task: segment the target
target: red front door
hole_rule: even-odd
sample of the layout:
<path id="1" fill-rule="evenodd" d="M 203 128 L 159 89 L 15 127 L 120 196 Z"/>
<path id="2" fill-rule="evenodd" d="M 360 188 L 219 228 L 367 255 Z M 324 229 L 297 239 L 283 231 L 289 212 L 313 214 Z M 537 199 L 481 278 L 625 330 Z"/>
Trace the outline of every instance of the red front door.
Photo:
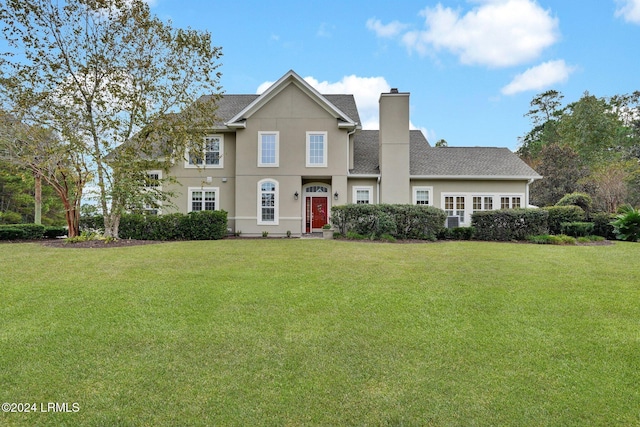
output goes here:
<path id="1" fill-rule="evenodd" d="M 307 232 L 313 231 L 312 229 L 321 229 L 323 225 L 327 224 L 328 220 L 328 202 L 327 197 L 307 197 L 307 210 L 306 208 L 307 216 L 306 220 L 307 226 Z M 311 225 L 312 230 L 309 226 L 309 225 Z"/>

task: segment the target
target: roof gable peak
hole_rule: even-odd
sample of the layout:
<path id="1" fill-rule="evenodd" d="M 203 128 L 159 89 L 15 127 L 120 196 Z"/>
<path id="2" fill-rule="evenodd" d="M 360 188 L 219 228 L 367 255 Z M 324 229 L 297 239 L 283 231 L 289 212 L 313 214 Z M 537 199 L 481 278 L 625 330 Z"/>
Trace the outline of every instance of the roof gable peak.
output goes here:
<path id="1" fill-rule="evenodd" d="M 339 126 L 354 128 L 359 125 L 321 94 L 293 70 L 290 70 L 268 88 L 253 101 L 228 121 L 225 124 L 230 127 L 244 127 L 246 118 L 247 119 L 287 87 L 292 84 L 296 86 L 328 112 L 343 123 Z"/>

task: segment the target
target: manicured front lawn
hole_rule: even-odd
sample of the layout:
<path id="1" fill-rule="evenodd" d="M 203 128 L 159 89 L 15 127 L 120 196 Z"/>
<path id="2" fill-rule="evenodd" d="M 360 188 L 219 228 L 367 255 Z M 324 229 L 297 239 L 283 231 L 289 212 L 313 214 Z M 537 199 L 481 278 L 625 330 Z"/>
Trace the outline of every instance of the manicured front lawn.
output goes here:
<path id="1" fill-rule="evenodd" d="M 35 403 L 78 403 L 79 412 L 1 413 L 0 425 L 545 425 L 639 425 L 640 413 L 640 244 L 618 243 L 612 246 L 575 247 L 471 242 L 416 244 L 380 244 L 316 240 L 264 240 L 169 243 L 125 248 L 87 249 L 48 248 L 35 244 L 0 244 L 0 402 Z"/>

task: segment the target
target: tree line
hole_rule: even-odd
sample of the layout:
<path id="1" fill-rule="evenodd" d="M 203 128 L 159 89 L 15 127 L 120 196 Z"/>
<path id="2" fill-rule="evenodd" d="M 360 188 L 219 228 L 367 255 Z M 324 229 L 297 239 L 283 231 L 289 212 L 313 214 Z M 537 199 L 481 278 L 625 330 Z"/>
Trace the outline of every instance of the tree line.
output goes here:
<path id="1" fill-rule="evenodd" d="M 539 206 L 550 206 L 558 202 L 564 195 L 582 191 L 592 197 L 594 209 L 605 212 L 614 212 L 621 206 L 627 204 L 634 206 L 640 205 L 640 91 L 608 97 L 597 97 L 587 92 L 577 101 L 564 105 L 561 92 L 549 90 L 534 97 L 530 104 L 532 108 L 524 115 L 531 119 L 532 129 L 520 139 L 520 145 L 517 154 L 544 178 L 533 183 L 530 189 L 530 203 Z"/>

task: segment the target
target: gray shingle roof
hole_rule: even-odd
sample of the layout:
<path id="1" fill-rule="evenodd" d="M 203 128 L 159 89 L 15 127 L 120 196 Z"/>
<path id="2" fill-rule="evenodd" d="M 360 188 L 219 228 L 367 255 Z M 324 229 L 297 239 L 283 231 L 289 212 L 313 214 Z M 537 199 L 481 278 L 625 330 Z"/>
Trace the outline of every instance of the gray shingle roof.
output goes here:
<path id="1" fill-rule="evenodd" d="M 239 113 L 258 97 L 260 96 L 256 94 L 250 95 L 242 94 L 238 95 L 234 94 L 230 95 L 226 94 L 219 98 L 216 103 L 217 107 L 216 113 L 216 125 L 221 126 Z M 353 95 L 337 94 L 323 95 L 326 99 L 345 114 L 356 123 L 360 123 L 360 120 L 356 104 Z M 212 97 L 209 95 L 204 95 L 199 100 L 208 100 Z"/>
<path id="2" fill-rule="evenodd" d="M 463 178 L 481 177 L 490 178 L 529 178 L 540 176 L 508 148 L 481 147 L 431 147 L 421 131 L 413 129 L 410 133 L 410 175 L 414 176 Z M 379 174 L 379 148 L 378 144 L 379 130 L 364 130 L 356 133 L 354 140 L 354 167 L 350 172 L 355 175 L 360 174 Z"/>
<path id="3" fill-rule="evenodd" d="M 421 150 L 417 147 L 411 146 L 411 175 L 442 177 L 509 177 L 528 178 L 539 177 L 539 175 L 515 154 L 506 148 L 484 147 L 440 147 Z"/>

